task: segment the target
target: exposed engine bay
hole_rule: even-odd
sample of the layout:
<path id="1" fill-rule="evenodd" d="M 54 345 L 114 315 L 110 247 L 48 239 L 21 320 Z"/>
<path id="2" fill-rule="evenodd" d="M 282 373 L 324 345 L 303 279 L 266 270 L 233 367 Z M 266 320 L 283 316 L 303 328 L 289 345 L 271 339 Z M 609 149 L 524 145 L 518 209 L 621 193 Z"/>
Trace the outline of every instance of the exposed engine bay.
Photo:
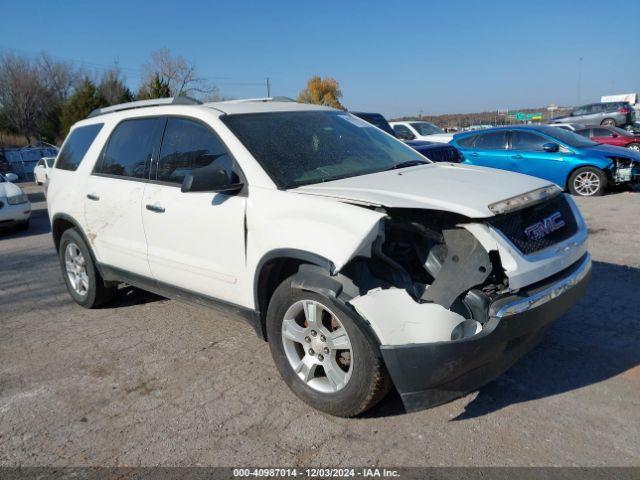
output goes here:
<path id="1" fill-rule="evenodd" d="M 474 221 L 466 217 L 448 212 L 414 209 L 388 209 L 379 235 L 372 244 L 370 257 L 357 256 L 341 270 L 341 276 L 350 280 L 357 291 L 349 302 L 364 318 L 370 321 L 383 343 L 392 342 L 392 344 L 458 340 L 479 332 L 488 320 L 488 306 L 499 293 L 507 290 L 508 282 L 497 251 L 486 251 L 471 232 L 460 226 Z"/>

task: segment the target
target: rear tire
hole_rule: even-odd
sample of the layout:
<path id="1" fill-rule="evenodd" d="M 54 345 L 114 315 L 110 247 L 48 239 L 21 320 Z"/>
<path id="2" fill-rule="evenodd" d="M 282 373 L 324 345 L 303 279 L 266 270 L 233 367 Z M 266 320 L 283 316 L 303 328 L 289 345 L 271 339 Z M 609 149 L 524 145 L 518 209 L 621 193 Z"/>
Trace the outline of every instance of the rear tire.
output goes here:
<path id="1" fill-rule="evenodd" d="M 568 182 L 568 186 L 569 190 L 573 195 L 590 197 L 595 196 L 601 196 L 605 192 L 607 185 L 607 178 L 603 171 L 594 167 L 583 167 L 575 170 L 571 175 Z"/>
<path id="2" fill-rule="evenodd" d="M 605 118 L 601 123 L 602 126 L 611 126 L 615 127 L 616 125 L 616 123 L 614 119 L 610 118 Z"/>
<path id="3" fill-rule="evenodd" d="M 269 304 L 266 327 L 272 356 L 282 378 L 292 391 L 302 400 L 316 409 L 335 416 L 352 417 L 367 410 L 384 398 L 392 385 L 377 347 L 369 336 L 364 333 L 345 306 L 331 298 L 311 292 L 291 288 L 291 279 L 287 279 L 276 289 Z"/>
<path id="4" fill-rule="evenodd" d="M 85 308 L 95 308 L 108 302 L 115 296 L 116 286 L 106 286 L 95 265 L 89 249 L 79 232 L 74 228 L 70 228 L 62 234 L 59 247 L 59 257 L 65 283 L 70 294 L 76 303 Z"/>
<path id="5" fill-rule="evenodd" d="M 634 143 L 636 142 L 629 144 L 628 143 L 627 148 L 631 149 L 635 151 L 640 151 L 640 143 Z"/>

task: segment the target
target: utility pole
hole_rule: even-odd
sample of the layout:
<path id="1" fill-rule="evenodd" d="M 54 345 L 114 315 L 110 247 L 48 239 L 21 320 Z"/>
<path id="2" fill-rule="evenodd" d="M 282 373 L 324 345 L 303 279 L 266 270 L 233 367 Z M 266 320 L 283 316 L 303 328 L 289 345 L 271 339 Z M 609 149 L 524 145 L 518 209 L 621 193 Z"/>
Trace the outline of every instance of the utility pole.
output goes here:
<path id="1" fill-rule="evenodd" d="M 271 89 L 270 78 L 268 77 L 266 77 L 266 81 L 267 97 L 270 98 L 271 96 Z"/>
<path id="2" fill-rule="evenodd" d="M 583 57 L 579 57 L 578 62 L 578 82 L 577 89 L 578 105 L 582 104 L 581 103 L 581 85 L 582 69 L 582 65 Z"/>

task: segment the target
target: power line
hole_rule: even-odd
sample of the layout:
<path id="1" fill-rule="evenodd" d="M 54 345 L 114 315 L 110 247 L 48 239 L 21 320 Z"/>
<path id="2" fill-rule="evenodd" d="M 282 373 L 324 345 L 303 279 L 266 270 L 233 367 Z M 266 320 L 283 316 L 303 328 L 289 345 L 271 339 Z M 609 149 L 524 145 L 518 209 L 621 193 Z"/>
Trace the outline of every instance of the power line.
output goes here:
<path id="1" fill-rule="evenodd" d="M 38 56 L 44 54 L 56 60 L 69 62 L 90 69 L 106 71 L 116 67 L 125 73 L 134 73 L 141 77 L 145 72 L 144 68 L 127 67 L 123 66 L 116 60 L 110 65 L 75 59 L 68 57 L 52 54 L 44 50 L 39 53 L 30 52 L 25 50 L 0 45 L 0 51 L 23 55 L 33 59 Z M 203 80 L 229 80 L 229 82 L 216 83 L 216 86 L 257 86 L 264 87 L 264 77 L 245 77 L 223 76 L 203 76 Z"/>

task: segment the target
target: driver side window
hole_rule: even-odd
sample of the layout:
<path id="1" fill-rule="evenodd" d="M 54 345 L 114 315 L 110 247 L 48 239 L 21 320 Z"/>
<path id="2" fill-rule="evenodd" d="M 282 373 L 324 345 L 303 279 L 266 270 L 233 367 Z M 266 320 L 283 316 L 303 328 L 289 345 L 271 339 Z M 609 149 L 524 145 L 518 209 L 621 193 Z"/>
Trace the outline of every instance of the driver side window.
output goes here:
<path id="1" fill-rule="evenodd" d="M 221 141 L 204 125 L 196 121 L 182 118 L 170 118 L 167 122 L 156 173 L 156 180 L 173 184 L 181 185 L 186 175 L 195 173 L 194 171 L 213 167 L 225 170 L 230 180 L 234 179 L 233 166 L 233 161 Z"/>
<path id="2" fill-rule="evenodd" d="M 393 126 L 393 129 L 398 138 L 405 139 L 414 139 L 415 135 L 413 134 L 409 128 L 404 125 L 399 124 Z"/>
<path id="3" fill-rule="evenodd" d="M 511 149 L 523 151 L 544 152 L 543 144 L 550 143 L 550 141 L 541 136 L 531 132 L 523 131 L 511 131 Z"/>

